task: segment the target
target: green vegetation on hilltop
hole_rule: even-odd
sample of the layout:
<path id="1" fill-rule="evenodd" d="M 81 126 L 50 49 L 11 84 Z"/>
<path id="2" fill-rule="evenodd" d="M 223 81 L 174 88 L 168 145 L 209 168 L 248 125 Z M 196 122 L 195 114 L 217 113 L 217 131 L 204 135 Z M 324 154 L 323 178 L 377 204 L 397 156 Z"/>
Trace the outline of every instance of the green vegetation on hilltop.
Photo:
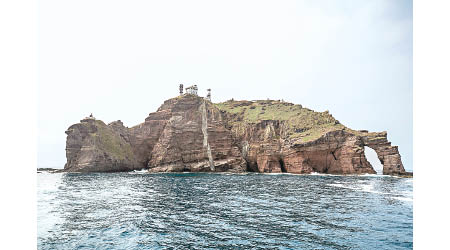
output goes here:
<path id="1" fill-rule="evenodd" d="M 230 114 L 233 127 L 242 128 L 249 124 L 255 124 L 265 120 L 278 120 L 282 123 L 287 139 L 299 139 L 303 142 L 315 140 L 324 134 L 330 131 L 343 129 L 346 128 L 331 116 L 328 111 L 322 112 L 318 112 L 305 108 L 300 105 L 278 101 L 270 100 L 248 101 L 237 101 L 231 100 L 229 101 L 215 104 L 217 108 Z"/>
<path id="2" fill-rule="evenodd" d="M 129 159 L 133 159 L 133 155 L 132 151 L 131 146 L 127 143 L 117 134 L 109 127 L 106 124 L 99 120 L 95 120 L 95 124 L 97 129 L 97 132 L 93 134 L 97 140 L 99 148 L 107 152 L 115 158 L 123 160 L 127 158 Z"/>

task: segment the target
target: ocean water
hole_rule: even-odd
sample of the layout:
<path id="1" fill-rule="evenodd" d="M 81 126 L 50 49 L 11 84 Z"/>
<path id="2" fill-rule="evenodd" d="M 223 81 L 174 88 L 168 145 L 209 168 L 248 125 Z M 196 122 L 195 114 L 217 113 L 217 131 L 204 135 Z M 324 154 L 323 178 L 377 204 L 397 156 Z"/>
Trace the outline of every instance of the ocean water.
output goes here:
<path id="1" fill-rule="evenodd" d="M 413 180 L 379 175 L 354 176 L 268 174 L 230 174 L 178 173 L 150 174 L 142 172 L 92 174 L 68 173 L 38 173 L 38 249 L 264 249 L 412 249 L 413 231 Z"/>

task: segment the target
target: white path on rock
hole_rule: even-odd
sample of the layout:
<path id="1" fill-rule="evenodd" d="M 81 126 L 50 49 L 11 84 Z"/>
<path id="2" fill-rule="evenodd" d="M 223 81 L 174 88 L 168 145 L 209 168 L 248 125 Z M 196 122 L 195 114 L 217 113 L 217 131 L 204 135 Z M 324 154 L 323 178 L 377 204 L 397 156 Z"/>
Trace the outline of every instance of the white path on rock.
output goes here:
<path id="1" fill-rule="evenodd" d="M 207 151 L 208 158 L 209 160 L 209 164 L 212 171 L 216 170 L 215 169 L 214 163 L 210 147 L 208 140 L 208 134 L 207 129 L 208 125 L 207 122 L 206 105 L 206 101 L 204 100 L 201 106 L 202 120 L 202 124 L 203 142 L 203 146 Z"/>

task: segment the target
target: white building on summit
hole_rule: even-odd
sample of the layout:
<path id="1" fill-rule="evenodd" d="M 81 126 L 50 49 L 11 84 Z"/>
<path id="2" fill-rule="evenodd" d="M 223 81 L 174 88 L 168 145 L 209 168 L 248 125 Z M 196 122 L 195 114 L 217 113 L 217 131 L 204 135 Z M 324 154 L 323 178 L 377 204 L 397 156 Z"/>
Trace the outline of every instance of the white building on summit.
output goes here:
<path id="1" fill-rule="evenodd" d="M 198 89 L 197 85 L 193 85 L 189 87 L 186 87 L 186 94 L 198 95 Z"/>

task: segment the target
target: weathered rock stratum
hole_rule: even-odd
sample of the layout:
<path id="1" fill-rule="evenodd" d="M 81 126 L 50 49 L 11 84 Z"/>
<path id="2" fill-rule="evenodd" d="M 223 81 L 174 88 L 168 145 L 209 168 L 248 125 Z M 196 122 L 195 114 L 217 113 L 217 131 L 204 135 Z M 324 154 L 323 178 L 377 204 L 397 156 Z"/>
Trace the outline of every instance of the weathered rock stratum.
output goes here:
<path id="1" fill-rule="evenodd" d="M 229 101 L 221 103 L 214 103 L 193 94 L 184 94 L 166 101 L 156 112 L 150 113 L 143 123 L 130 128 L 124 126 L 120 120 L 107 124 L 92 117 L 88 117 L 69 127 L 67 131 L 66 153 L 67 161 L 63 171 L 72 172 L 114 172 L 147 169 L 151 172 L 236 172 L 287 173 L 305 174 L 313 172 L 335 174 L 355 174 L 376 173 L 364 155 L 364 146 L 370 147 L 375 150 L 383 166 L 383 174 L 404 176 L 412 174 L 405 172 L 397 146 L 392 146 L 388 140 L 386 132 L 370 132 L 362 130 L 357 131 L 345 127 L 328 112 L 315 112 L 300 105 L 279 101 L 268 100 L 252 101 Z"/>

